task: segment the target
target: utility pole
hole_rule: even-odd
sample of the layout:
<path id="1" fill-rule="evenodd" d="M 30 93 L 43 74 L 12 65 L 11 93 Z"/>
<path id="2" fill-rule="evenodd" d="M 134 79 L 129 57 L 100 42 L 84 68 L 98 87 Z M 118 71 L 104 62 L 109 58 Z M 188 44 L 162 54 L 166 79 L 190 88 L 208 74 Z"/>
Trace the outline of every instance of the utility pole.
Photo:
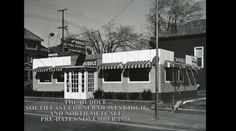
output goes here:
<path id="1" fill-rule="evenodd" d="M 62 30 L 62 36 L 61 41 L 61 45 L 62 57 L 64 54 L 64 29 L 67 29 L 67 26 L 64 25 L 64 12 L 68 9 L 63 9 L 56 11 L 58 12 L 62 12 L 62 26 L 57 28 L 61 28 Z"/>
<path id="2" fill-rule="evenodd" d="M 156 13 L 155 18 L 156 16 L 155 28 L 156 44 L 156 59 L 155 74 L 155 87 L 156 91 L 155 100 L 155 119 L 159 119 L 159 100 L 158 96 L 159 98 L 158 92 L 159 94 L 159 81 L 160 83 L 159 79 L 160 75 L 158 74 L 161 73 L 157 70 L 159 70 L 159 62 L 158 47 L 158 0 L 156 0 Z"/>
<path id="3" fill-rule="evenodd" d="M 101 47 L 100 54 L 103 54 L 104 48 L 103 43 L 103 39 L 102 41 L 101 35 L 98 29 L 97 31 L 101 41 Z"/>
<path id="4" fill-rule="evenodd" d="M 50 38 L 54 36 L 54 33 L 50 33 L 48 37 L 48 56 L 49 58 L 50 50 Z"/>

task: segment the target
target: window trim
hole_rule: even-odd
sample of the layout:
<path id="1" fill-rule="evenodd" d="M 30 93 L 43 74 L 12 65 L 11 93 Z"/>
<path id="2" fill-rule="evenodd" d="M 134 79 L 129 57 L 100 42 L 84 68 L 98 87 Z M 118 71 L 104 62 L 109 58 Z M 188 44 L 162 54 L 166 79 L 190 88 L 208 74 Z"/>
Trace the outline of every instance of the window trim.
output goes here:
<path id="1" fill-rule="evenodd" d="M 58 82 L 56 78 L 55 81 L 55 83 L 58 84 L 64 84 L 64 82 Z"/>
<path id="2" fill-rule="evenodd" d="M 87 83 L 86 81 L 87 85 L 87 92 L 94 92 L 95 78 L 95 72 L 87 72 Z M 88 86 L 90 84 L 89 81 L 90 78 L 89 77 L 88 78 L 89 74 L 93 74 L 93 87 L 92 88 Z M 91 91 L 89 91 L 89 89 L 94 89 Z"/>
<path id="3" fill-rule="evenodd" d="M 180 69 L 178 69 L 177 72 L 177 82 L 182 83 L 184 82 L 184 78 L 183 71 Z M 182 74 L 183 80 L 180 80 L 180 75 L 182 71 Z"/>
<path id="4" fill-rule="evenodd" d="M 128 83 L 150 83 L 150 78 L 151 78 L 150 74 L 151 74 L 149 70 L 148 81 L 130 81 L 130 71 L 129 70 L 131 69 L 128 69 Z M 143 69 L 142 67 L 141 69 Z"/>
<path id="5" fill-rule="evenodd" d="M 37 51 L 38 50 L 38 46 L 36 45 L 35 44 L 36 48 L 32 48 L 27 46 L 28 44 L 27 42 L 26 44 L 26 49 L 32 50 L 36 50 Z"/>
<path id="6" fill-rule="evenodd" d="M 198 48 L 202 49 L 202 55 L 201 53 L 202 57 L 201 56 L 202 61 L 201 59 L 202 65 L 199 67 L 204 68 L 204 47 L 202 46 L 197 46 L 195 47 L 194 48 L 194 56 L 198 58 L 200 58 L 196 56 L 197 47 Z"/>
<path id="7" fill-rule="evenodd" d="M 40 80 L 38 80 L 38 84 L 52 84 L 52 79 L 51 82 L 40 82 Z"/>
<path id="8" fill-rule="evenodd" d="M 64 82 L 58 82 L 57 78 L 55 78 L 55 83 L 58 84 L 64 84 L 65 80 L 65 75 L 63 71 L 64 77 L 63 76 Z M 55 73 L 55 72 L 54 71 L 54 73 Z"/>
<path id="9" fill-rule="evenodd" d="M 165 67 L 164 75 L 165 83 L 171 83 L 173 80 L 173 69 L 172 72 L 172 81 L 167 81 L 166 78 L 166 69 Z M 170 67 L 170 69 L 171 69 L 171 68 Z"/>

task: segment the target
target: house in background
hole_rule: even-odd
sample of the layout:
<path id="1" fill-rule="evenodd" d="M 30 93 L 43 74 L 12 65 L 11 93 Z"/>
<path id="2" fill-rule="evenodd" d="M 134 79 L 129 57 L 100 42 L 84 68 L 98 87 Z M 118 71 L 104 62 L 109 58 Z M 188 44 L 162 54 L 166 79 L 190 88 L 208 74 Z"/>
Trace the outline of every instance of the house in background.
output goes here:
<path id="1" fill-rule="evenodd" d="M 200 69 L 196 78 L 197 83 L 200 84 L 200 89 L 206 90 L 206 19 L 199 19 L 201 20 L 190 21 L 185 24 L 178 27 L 178 31 L 174 34 L 167 35 L 159 38 L 159 48 L 175 51 L 177 55 L 176 56 L 186 55 L 184 54 L 195 56 L 198 60 L 198 65 Z"/>
<path id="2" fill-rule="evenodd" d="M 44 58 L 48 57 L 47 48 L 42 45 L 41 44 L 42 40 L 43 42 L 44 40 L 32 32 L 25 28 L 24 31 L 24 87 L 31 86 L 32 84 L 32 75 L 33 77 L 32 69 L 32 65 L 33 59 L 38 58 Z"/>

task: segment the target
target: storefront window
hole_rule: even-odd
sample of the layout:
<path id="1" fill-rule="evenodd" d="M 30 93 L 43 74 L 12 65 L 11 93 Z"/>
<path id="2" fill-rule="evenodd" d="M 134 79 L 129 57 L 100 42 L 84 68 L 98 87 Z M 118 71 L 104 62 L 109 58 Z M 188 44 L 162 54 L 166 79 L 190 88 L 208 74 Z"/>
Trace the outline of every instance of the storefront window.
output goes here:
<path id="1" fill-rule="evenodd" d="M 193 85 L 195 85 L 195 78 L 194 78 L 192 70 L 188 70 L 187 73 L 188 71 L 189 80 L 190 78 L 190 83 Z"/>
<path id="2" fill-rule="evenodd" d="M 177 70 L 177 81 L 179 82 L 183 82 L 183 76 L 184 78 L 183 74 L 184 76 L 183 71 L 184 70 Z"/>
<path id="3" fill-rule="evenodd" d="M 129 80 L 132 81 L 149 81 L 149 72 L 150 70 L 149 69 L 145 69 L 141 68 L 142 69 L 129 69 Z"/>
<path id="4" fill-rule="evenodd" d="M 104 70 L 104 82 L 121 82 L 121 76 L 122 70 Z"/>
<path id="5" fill-rule="evenodd" d="M 62 72 L 54 72 L 57 82 L 64 82 L 64 73 Z"/>
<path id="6" fill-rule="evenodd" d="M 165 68 L 165 80 L 166 82 L 170 82 L 173 81 L 173 69 L 171 68 Z"/>
<path id="7" fill-rule="evenodd" d="M 51 77 L 52 73 L 50 72 L 40 72 L 39 75 L 39 81 L 42 82 L 51 82 Z"/>

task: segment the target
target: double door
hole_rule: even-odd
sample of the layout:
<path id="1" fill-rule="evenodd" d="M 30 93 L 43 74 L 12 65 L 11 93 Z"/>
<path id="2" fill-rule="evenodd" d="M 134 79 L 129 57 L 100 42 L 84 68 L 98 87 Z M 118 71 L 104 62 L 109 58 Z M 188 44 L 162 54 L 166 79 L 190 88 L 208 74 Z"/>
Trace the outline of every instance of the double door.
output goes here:
<path id="1" fill-rule="evenodd" d="M 64 77 L 65 81 L 64 88 L 65 88 L 64 92 L 64 96 L 65 98 L 74 99 L 86 99 L 86 91 L 85 86 L 86 88 L 85 83 L 86 85 L 85 81 L 86 81 L 85 73 L 84 71 L 78 72 L 80 71 L 68 71 L 70 72 L 65 72 Z"/>

